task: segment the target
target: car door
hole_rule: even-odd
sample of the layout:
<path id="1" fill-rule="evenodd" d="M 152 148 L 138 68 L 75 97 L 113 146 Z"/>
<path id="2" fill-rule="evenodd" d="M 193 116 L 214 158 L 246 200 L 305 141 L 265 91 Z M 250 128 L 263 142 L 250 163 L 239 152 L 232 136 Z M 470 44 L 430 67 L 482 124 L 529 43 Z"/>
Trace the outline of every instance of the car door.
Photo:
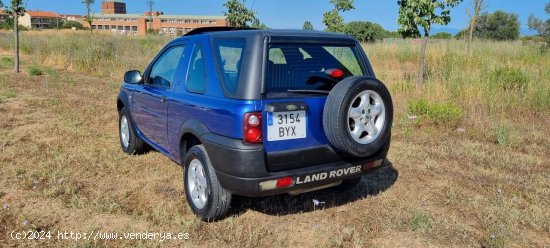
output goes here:
<path id="1" fill-rule="evenodd" d="M 181 44 L 168 47 L 161 52 L 145 73 L 144 78 L 144 83 L 141 89 L 134 94 L 134 115 L 139 128 L 146 138 L 159 148 L 167 152 L 167 99 L 167 95 L 171 90 L 181 62 L 184 54 L 185 45 Z"/>

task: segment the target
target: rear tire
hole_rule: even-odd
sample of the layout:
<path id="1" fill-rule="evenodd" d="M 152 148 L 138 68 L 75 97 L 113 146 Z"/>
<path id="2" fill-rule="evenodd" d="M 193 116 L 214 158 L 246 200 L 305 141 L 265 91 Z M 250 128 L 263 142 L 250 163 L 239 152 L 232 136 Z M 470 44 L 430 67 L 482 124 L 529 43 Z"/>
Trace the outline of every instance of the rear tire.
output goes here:
<path id="1" fill-rule="evenodd" d="M 197 216 L 202 220 L 209 222 L 219 220 L 226 216 L 230 206 L 232 195 L 220 185 L 207 153 L 203 145 L 196 145 L 189 150 L 184 161 L 184 186 L 187 201 L 193 212 Z"/>
<path id="2" fill-rule="evenodd" d="M 145 153 L 148 149 L 147 144 L 139 137 L 135 134 L 130 117 L 125 107 L 123 107 L 119 112 L 119 138 L 121 147 L 124 152 L 131 155 L 137 154 L 141 154 Z"/>

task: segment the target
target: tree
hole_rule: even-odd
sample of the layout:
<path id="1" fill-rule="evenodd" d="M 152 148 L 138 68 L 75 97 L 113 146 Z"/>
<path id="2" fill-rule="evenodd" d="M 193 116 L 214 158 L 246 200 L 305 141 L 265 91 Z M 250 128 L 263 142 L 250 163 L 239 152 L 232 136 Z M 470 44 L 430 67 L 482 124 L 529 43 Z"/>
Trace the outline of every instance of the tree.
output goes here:
<path id="1" fill-rule="evenodd" d="M 431 36 L 432 38 L 439 39 L 452 39 L 453 37 L 453 35 L 447 32 L 440 32 L 436 34 Z"/>
<path id="2" fill-rule="evenodd" d="M 83 29 L 83 25 L 80 23 L 76 21 L 65 21 L 62 26 L 63 29 L 72 29 L 73 27 L 79 30 Z"/>
<path id="3" fill-rule="evenodd" d="M 228 0 L 223 6 L 227 8 L 227 12 L 224 12 L 224 15 L 227 16 L 227 21 L 230 26 L 239 27 L 249 27 L 248 22 L 252 22 L 256 19 L 255 16 L 255 11 L 251 10 L 246 7 L 246 0 L 242 0 L 242 2 L 239 0 Z"/>
<path id="4" fill-rule="evenodd" d="M 537 18 L 532 15 L 530 15 L 528 19 L 528 23 L 529 29 L 533 30 L 537 32 L 539 36 L 543 37 L 547 42 L 550 42 L 550 19 L 545 20 L 547 21 L 542 21 L 541 19 Z M 550 2 L 546 4 L 545 9 L 546 13 L 550 16 Z"/>
<path id="5" fill-rule="evenodd" d="M 88 22 L 88 23 L 90 27 L 90 32 L 93 32 L 92 25 L 93 21 L 93 17 L 91 15 L 91 4 L 92 6 L 95 2 L 95 0 L 83 0 L 82 3 L 86 5 L 87 10 L 87 14 L 84 18 L 85 21 Z"/>
<path id="6" fill-rule="evenodd" d="M 449 9 L 459 4 L 463 0 L 398 0 L 399 10 L 398 24 L 400 25 L 399 32 L 405 37 L 418 37 L 420 34 L 420 28 L 422 28 L 424 33 L 424 38 L 421 49 L 420 60 L 420 68 L 417 81 L 417 85 L 420 89 L 423 87 L 424 79 L 424 72 L 425 52 L 428 41 L 431 28 L 433 24 L 447 25 L 451 19 Z"/>
<path id="7" fill-rule="evenodd" d="M 64 20 L 60 19 L 55 19 L 50 22 L 50 27 L 48 28 L 57 29 L 62 29 L 65 22 Z"/>
<path id="8" fill-rule="evenodd" d="M 11 6 L 5 8 L 5 12 L 11 15 L 12 15 L 13 21 L 14 38 L 15 54 L 15 62 L 14 69 L 15 73 L 19 73 L 20 71 L 19 45 L 19 20 L 18 22 L 19 16 L 20 16 L 24 15 L 25 11 L 26 11 L 23 5 L 23 1 L 21 0 L 11 0 Z M 0 1 L 0 7 L 4 7 L 4 5 L 2 1 Z"/>
<path id="9" fill-rule="evenodd" d="M 381 40 L 387 36 L 389 32 L 385 30 L 378 24 L 366 21 L 355 21 L 349 23 L 345 25 L 344 29 L 344 33 L 348 34 L 355 37 L 358 40 L 362 42 L 373 42 Z"/>
<path id="10" fill-rule="evenodd" d="M 310 30 L 308 31 L 314 30 L 314 28 L 311 22 L 309 21 L 305 21 L 303 26 L 303 30 Z"/>
<path id="11" fill-rule="evenodd" d="M 473 11 L 474 11 L 473 15 L 470 14 L 469 30 L 467 31 L 469 32 L 468 37 L 468 41 L 467 50 L 468 56 L 471 56 L 472 52 L 472 43 L 474 31 L 475 29 L 479 14 L 482 8 L 483 0 L 474 0 L 473 5 Z"/>
<path id="12" fill-rule="evenodd" d="M 497 11 L 492 14 L 484 13 L 479 16 L 478 24 L 476 25 L 475 32 L 476 36 L 484 39 L 501 40 L 515 40 L 519 38 L 520 28 L 520 24 L 517 15 L 512 13 L 508 13 L 501 11 Z"/>
<path id="13" fill-rule="evenodd" d="M 267 24 L 266 26 L 263 22 L 262 24 L 258 18 L 254 18 L 253 23 L 252 21 L 252 26 L 251 26 L 252 28 L 261 29 L 268 29 Z"/>
<path id="14" fill-rule="evenodd" d="M 149 35 L 159 35 L 159 30 L 151 28 L 150 28 L 146 30 L 146 34 Z"/>
<path id="15" fill-rule="evenodd" d="M 344 19 L 340 16 L 340 12 L 348 11 L 355 8 L 354 5 L 354 0 L 329 0 L 334 5 L 334 9 L 324 13 L 323 16 L 323 22 L 327 28 L 326 27 L 326 31 L 331 32 L 343 32 L 344 26 Z"/>

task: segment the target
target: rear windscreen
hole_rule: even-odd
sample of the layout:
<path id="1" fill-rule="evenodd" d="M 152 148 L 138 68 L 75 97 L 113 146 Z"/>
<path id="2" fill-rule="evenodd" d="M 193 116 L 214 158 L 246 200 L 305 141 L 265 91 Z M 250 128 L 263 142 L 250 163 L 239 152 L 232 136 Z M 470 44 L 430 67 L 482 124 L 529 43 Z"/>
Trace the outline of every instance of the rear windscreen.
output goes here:
<path id="1" fill-rule="evenodd" d="M 359 61 L 359 57 L 355 46 L 336 46 L 316 44 L 270 44 L 265 79 L 265 93 L 282 92 L 288 92 L 306 90 L 312 90 L 329 91 L 336 83 L 349 76 L 356 76 L 364 74 Z M 330 75 L 335 70 L 341 70 L 341 77 L 336 77 Z"/>

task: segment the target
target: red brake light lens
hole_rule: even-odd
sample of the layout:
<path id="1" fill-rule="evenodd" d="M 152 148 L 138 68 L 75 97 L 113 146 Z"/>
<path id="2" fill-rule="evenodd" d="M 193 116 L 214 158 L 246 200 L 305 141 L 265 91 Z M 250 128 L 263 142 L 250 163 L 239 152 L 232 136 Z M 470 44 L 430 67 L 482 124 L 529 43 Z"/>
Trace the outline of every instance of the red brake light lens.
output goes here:
<path id="1" fill-rule="evenodd" d="M 277 180 L 277 188 L 289 187 L 290 186 L 293 184 L 293 178 L 291 177 L 287 177 L 285 178 L 281 178 Z"/>
<path id="2" fill-rule="evenodd" d="M 261 118 L 262 118 L 261 112 L 252 112 L 250 113 L 246 113 L 243 120 L 243 139 L 245 143 L 260 143 L 263 141 L 262 132 Z"/>

